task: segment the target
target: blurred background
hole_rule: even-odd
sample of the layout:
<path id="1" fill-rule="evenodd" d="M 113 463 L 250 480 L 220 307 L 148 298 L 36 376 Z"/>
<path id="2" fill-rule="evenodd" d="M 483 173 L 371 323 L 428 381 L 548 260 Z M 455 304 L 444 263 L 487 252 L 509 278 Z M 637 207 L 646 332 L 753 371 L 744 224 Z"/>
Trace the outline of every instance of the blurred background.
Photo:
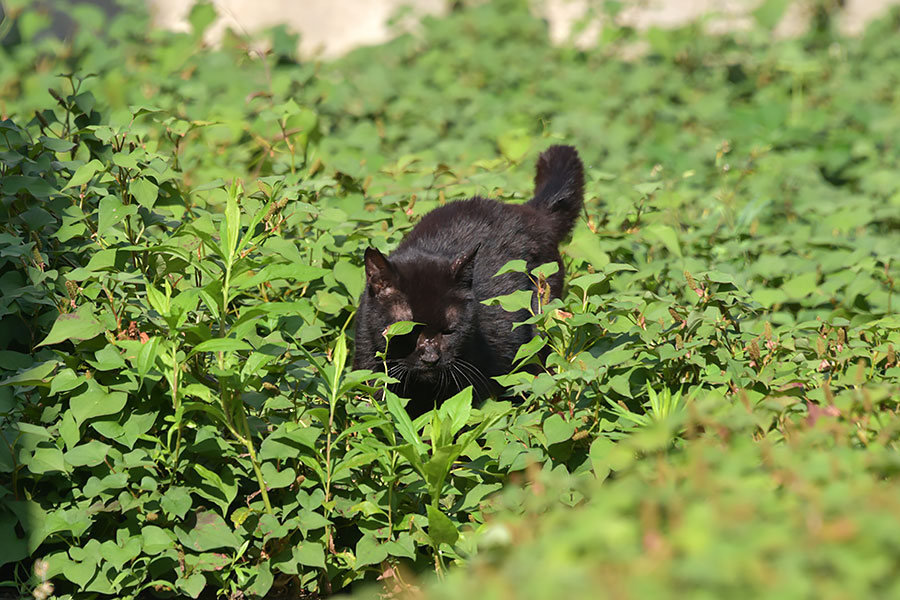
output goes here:
<path id="1" fill-rule="evenodd" d="M 206 33 L 206 40 L 217 41 L 228 27 L 248 34 L 281 24 L 300 35 L 299 50 L 305 56 L 335 57 L 359 46 L 383 43 L 402 30 L 413 28 L 423 16 L 444 15 L 454 3 L 446 0 L 242 0 L 216 0 L 213 4 L 217 14 L 216 22 Z M 603 2 L 595 0 L 535 0 L 530 3 L 532 11 L 548 21 L 550 39 L 558 43 L 572 39 L 581 47 L 597 43 L 604 16 L 598 13 L 614 9 L 617 24 L 643 30 L 653 27 L 679 27 L 700 19 L 706 19 L 706 28 L 712 32 L 749 28 L 752 24 L 752 13 L 768 3 L 764 0 L 623 0 L 615 2 Z M 900 0 L 833 0 L 834 6 L 841 8 L 837 20 L 840 33 L 858 35 L 868 22 L 884 14 L 890 6 L 900 4 Z M 190 31 L 189 14 L 197 0 L 146 0 L 156 26 L 175 31 Z M 772 32 L 777 36 L 797 35 L 808 27 L 813 12 L 822 2 L 791 2 Z M 72 0 L 72 4 L 90 3 L 103 8 L 110 15 L 119 10 L 115 0 Z M 64 14 L 56 16 L 54 30 L 64 36 L 74 23 Z"/>

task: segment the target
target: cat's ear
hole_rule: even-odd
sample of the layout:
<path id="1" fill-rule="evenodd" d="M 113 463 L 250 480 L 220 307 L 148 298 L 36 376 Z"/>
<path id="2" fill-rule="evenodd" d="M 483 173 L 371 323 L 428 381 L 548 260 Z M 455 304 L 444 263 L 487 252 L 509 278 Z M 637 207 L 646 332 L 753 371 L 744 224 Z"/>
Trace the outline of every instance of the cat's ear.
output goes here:
<path id="1" fill-rule="evenodd" d="M 366 278 L 368 285 L 375 295 L 379 295 L 396 288 L 397 280 L 397 274 L 390 262 L 381 252 L 376 249 L 370 247 L 366 249 L 364 258 Z"/>
<path id="2" fill-rule="evenodd" d="M 474 258 L 482 244 L 478 243 L 474 247 L 464 254 L 455 259 L 451 265 L 451 273 L 456 280 L 468 286 L 471 286 L 473 274 Z"/>

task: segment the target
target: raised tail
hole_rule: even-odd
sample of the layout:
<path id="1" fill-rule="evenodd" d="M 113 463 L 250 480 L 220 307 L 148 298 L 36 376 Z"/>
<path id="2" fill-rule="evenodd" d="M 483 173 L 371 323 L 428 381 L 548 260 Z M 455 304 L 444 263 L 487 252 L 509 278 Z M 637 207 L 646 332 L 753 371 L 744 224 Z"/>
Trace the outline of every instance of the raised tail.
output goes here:
<path id="1" fill-rule="evenodd" d="M 552 223 L 557 243 L 570 233 L 583 206 L 584 184 L 584 167 L 576 149 L 567 145 L 555 145 L 550 147 L 539 156 L 536 167 L 534 196 L 527 204 L 546 214 Z"/>

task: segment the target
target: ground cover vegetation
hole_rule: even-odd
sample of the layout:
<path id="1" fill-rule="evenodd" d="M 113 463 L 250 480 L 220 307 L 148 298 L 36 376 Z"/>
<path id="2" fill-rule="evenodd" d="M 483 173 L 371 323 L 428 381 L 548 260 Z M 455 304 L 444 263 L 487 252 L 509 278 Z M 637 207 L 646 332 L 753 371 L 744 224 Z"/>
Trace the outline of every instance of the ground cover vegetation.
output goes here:
<path id="1" fill-rule="evenodd" d="M 459 3 L 448 16 L 424 21 L 419 33 L 324 64 L 297 58 L 295 39 L 280 28 L 266 34 L 272 50 L 259 53 L 244 35 L 228 34 L 219 49 L 207 47 L 201 35 L 214 16 L 208 4 L 193 10 L 191 34 L 154 31 L 136 1 L 111 21 L 87 4 L 66 8 L 78 27 L 68 41 L 44 35 L 49 13 L 23 0 L 6 1 L 12 19 L 0 52 L 0 586 L 38 597 L 318 597 L 341 591 L 421 589 L 427 597 L 698 597 L 895 597 L 900 527 L 897 265 L 900 260 L 900 91 L 898 13 L 880 19 L 857 39 L 840 38 L 831 28 L 837 7 L 819 2 L 812 30 L 798 39 L 773 41 L 770 31 L 786 3 L 763 2 L 749 31 L 710 37 L 698 25 L 671 31 L 606 28 L 596 48 L 550 46 L 545 25 L 517 1 Z M 519 353 L 523 366 L 546 347 L 546 372 L 508 375 L 511 397 L 477 407 L 464 392 L 413 423 L 394 395 L 374 402 L 386 376 L 349 370 L 353 313 L 363 284 L 362 253 L 369 244 L 388 252 L 430 208 L 474 193 L 513 202 L 525 198 L 538 151 L 559 142 L 577 145 L 587 165 L 586 211 L 564 249 L 568 278 L 565 297 L 544 304 L 531 317 L 543 334 Z M 496 300 L 510 309 L 530 304 L 515 294 Z M 549 271 L 531 273 L 539 286 Z"/>

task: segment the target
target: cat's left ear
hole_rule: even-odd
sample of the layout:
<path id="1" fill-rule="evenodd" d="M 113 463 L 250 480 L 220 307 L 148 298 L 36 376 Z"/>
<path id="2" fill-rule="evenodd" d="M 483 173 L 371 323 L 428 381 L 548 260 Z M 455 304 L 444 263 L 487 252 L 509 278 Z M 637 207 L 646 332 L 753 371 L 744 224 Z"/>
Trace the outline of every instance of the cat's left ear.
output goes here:
<path id="1" fill-rule="evenodd" d="M 454 278 L 459 282 L 465 283 L 467 286 L 471 286 L 473 274 L 474 258 L 482 244 L 478 243 L 470 250 L 453 261 L 451 268 L 451 272 Z"/>
<path id="2" fill-rule="evenodd" d="M 397 276 L 393 267 L 386 257 L 375 248 L 370 247 L 366 249 L 364 258 L 367 283 L 376 296 L 389 292 L 396 287 L 397 280 Z"/>

